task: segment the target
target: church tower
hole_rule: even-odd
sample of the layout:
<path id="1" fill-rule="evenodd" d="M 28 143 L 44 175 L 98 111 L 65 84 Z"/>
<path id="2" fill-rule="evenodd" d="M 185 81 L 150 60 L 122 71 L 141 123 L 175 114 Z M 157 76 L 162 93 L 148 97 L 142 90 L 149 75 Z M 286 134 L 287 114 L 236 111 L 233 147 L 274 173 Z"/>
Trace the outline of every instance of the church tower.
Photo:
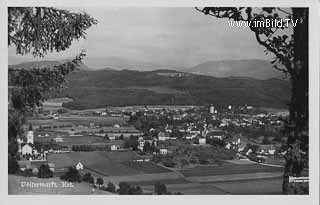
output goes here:
<path id="1" fill-rule="evenodd" d="M 34 135 L 32 127 L 32 125 L 30 124 L 28 133 L 27 134 L 27 143 L 35 144 L 34 143 Z"/>

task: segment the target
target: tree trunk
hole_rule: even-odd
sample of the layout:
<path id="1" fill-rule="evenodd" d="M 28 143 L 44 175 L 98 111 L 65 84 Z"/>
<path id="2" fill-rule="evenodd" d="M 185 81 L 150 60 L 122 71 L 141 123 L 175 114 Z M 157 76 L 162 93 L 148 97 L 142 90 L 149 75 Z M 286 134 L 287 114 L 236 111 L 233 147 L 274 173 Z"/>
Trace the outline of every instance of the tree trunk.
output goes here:
<path id="1" fill-rule="evenodd" d="M 293 28 L 294 34 L 294 58 L 292 66 L 292 71 L 290 72 L 292 93 L 289 111 L 290 111 L 289 120 L 286 124 L 285 131 L 287 137 L 287 145 L 286 162 L 283 181 L 283 194 L 304 194 L 308 193 L 308 183 L 289 183 L 289 176 L 297 177 L 302 176 L 302 172 L 308 165 L 308 115 L 308 45 L 308 8 L 293 8 L 293 19 L 299 19 L 297 25 Z"/>

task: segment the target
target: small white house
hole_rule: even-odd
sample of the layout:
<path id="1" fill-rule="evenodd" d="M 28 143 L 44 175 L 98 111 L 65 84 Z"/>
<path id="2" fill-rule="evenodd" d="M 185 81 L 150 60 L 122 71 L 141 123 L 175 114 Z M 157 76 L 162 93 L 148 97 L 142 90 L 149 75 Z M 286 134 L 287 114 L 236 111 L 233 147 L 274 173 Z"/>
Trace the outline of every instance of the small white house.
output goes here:
<path id="1" fill-rule="evenodd" d="M 167 155 L 168 154 L 168 150 L 164 148 L 163 148 L 159 149 L 160 156 L 161 155 Z"/>
<path id="2" fill-rule="evenodd" d="M 79 161 L 76 165 L 76 168 L 79 172 L 79 170 L 83 170 L 84 167 L 82 163 L 80 162 Z"/>
<path id="3" fill-rule="evenodd" d="M 58 137 L 54 138 L 55 142 L 63 142 L 63 138 L 61 137 Z"/>
<path id="4" fill-rule="evenodd" d="M 117 145 L 113 145 L 110 147 L 111 151 L 117 151 L 119 147 Z"/>
<path id="5" fill-rule="evenodd" d="M 206 138 L 199 138 L 199 145 L 203 145 L 206 144 Z"/>

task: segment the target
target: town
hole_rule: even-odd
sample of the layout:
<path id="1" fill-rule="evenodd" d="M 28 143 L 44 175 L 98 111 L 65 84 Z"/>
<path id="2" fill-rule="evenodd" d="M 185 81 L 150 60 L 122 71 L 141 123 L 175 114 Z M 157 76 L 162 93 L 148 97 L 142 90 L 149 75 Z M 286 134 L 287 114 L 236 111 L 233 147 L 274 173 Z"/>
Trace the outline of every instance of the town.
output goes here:
<path id="1" fill-rule="evenodd" d="M 255 180 L 278 180 L 280 184 L 284 163 L 282 145 L 285 140 L 280 134 L 283 123 L 288 113 L 282 110 L 252 107 L 248 105 L 200 106 L 145 106 L 111 107 L 77 111 L 64 109 L 61 103 L 57 103 L 58 99 L 54 99 L 50 102 L 46 102 L 36 115 L 28 117 L 29 125 L 25 127 L 25 136 L 18 136 L 18 161 L 21 172 L 26 176 L 38 176 L 44 165 L 52 172 L 50 176 L 63 178 L 70 172 L 70 168 L 75 168 L 80 175 L 94 178 L 98 181 L 91 180 L 91 186 L 102 189 L 111 190 L 107 184 L 112 184 L 119 189 L 124 182 L 131 186 L 136 186 L 145 194 L 152 194 L 156 183 L 166 186 L 173 193 L 188 194 L 203 190 L 197 186 L 206 183 L 219 183 L 246 180 L 251 183 Z M 222 192 L 214 189 L 208 194 L 218 194 Z M 235 193 L 242 190 L 240 184 Z"/>

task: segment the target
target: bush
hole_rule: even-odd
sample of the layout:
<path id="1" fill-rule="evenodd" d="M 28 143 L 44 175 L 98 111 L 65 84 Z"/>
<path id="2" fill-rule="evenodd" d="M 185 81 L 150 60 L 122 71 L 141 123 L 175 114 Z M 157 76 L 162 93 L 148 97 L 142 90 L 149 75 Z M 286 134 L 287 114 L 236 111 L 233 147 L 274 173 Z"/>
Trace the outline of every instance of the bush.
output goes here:
<path id="1" fill-rule="evenodd" d="M 165 184 L 163 184 L 159 182 L 157 182 L 154 186 L 154 193 L 158 195 L 164 195 L 168 194 L 168 192 Z"/>
<path id="2" fill-rule="evenodd" d="M 119 187 L 118 191 L 119 195 L 139 195 L 143 194 L 143 192 L 140 186 L 131 186 L 126 182 L 121 182 L 119 183 Z"/>
<path id="3" fill-rule="evenodd" d="M 164 162 L 163 163 L 164 166 L 173 168 L 174 167 L 176 163 L 170 160 L 168 160 Z"/>
<path id="4" fill-rule="evenodd" d="M 9 156 L 8 159 L 8 173 L 10 174 L 14 174 L 18 172 L 20 167 L 19 166 L 19 165 L 15 157 L 13 157 Z"/>
<path id="5" fill-rule="evenodd" d="M 49 178 L 53 177 L 53 173 L 50 169 L 48 165 L 49 164 L 42 164 L 39 169 L 38 176 L 40 178 Z"/>
<path id="6" fill-rule="evenodd" d="M 80 174 L 76 168 L 74 167 L 69 167 L 68 171 L 63 175 L 59 178 L 62 180 L 64 180 L 70 182 L 81 182 L 81 178 Z"/>
<path id="7" fill-rule="evenodd" d="M 94 177 L 90 174 L 92 173 L 87 173 L 83 176 L 82 181 L 87 182 L 91 184 L 94 184 Z"/>
<path id="8" fill-rule="evenodd" d="M 107 186 L 107 189 L 106 190 L 110 192 L 115 193 L 116 192 L 116 188 L 114 184 L 110 182 L 109 182 Z"/>
<path id="9" fill-rule="evenodd" d="M 128 183 L 124 182 L 120 182 L 119 184 L 119 188 L 118 191 L 119 195 L 128 195 L 130 191 L 130 185 Z"/>
<path id="10" fill-rule="evenodd" d="M 104 180 L 101 178 L 97 178 L 96 183 L 97 185 L 102 186 L 104 184 Z"/>
<path id="11" fill-rule="evenodd" d="M 32 169 L 28 168 L 30 169 L 25 169 L 23 173 L 24 176 L 26 177 L 30 177 L 34 175 Z"/>

